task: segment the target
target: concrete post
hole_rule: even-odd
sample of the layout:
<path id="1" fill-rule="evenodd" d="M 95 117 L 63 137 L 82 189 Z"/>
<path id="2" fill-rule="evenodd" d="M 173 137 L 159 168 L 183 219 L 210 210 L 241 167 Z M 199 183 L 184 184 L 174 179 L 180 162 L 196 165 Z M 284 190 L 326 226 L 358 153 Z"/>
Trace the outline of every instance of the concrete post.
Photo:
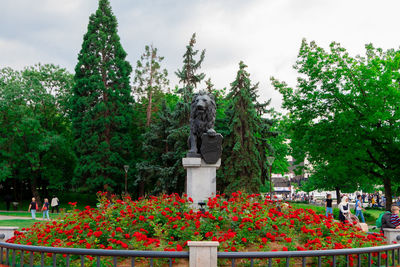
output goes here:
<path id="1" fill-rule="evenodd" d="M 14 236 L 14 231 L 18 230 L 20 228 L 18 227 L 0 226 L 0 241 L 3 242 L 10 238 Z"/>
<path id="2" fill-rule="evenodd" d="M 182 161 L 183 167 L 187 170 L 186 191 L 187 195 L 193 199 L 193 204 L 196 205 L 202 201 L 207 201 L 209 197 L 214 197 L 216 194 L 216 170 L 220 167 L 221 163 L 221 159 L 219 159 L 217 163 L 213 164 L 209 164 L 205 163 L 203 159 L 199 158 L 183 158 Z"/>
<path id="3" fill-rule="evenodd" d="M 400 229 L 387 228 L 383 228 L 385 238 L 386 238 L 388 244 L 393 244 L 393 242 L 399 243 L 400 241 Z"/>
<path id="4" fill-rule="evenodd" d="M 217 249 L 220 243 L 216 241 L 188 241 L 189 251 L 189 267 L 217 267 Z"/>

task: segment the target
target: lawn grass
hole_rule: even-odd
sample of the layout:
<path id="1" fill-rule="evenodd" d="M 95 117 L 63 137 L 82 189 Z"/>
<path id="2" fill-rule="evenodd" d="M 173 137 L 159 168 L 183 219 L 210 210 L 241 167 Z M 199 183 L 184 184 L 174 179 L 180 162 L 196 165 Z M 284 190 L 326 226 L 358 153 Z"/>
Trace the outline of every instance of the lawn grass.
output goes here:
<path id="1" fill-rule="evenodd" d="M 380 210 L 377 210 L 369 209 L 363 211 L 364 216 L 367 224 L 372 226 L 375 225 L 376 221 L 381 213 L 384 211 Z M 315 211 L 316 213 L 321 214 L 325 214 L 325 207 L 321 206 L 317 206 L 313 204 L 308 204 L 291 202 L 290 205 L 291 205 L 296 208 L 311 209 Z M 335 219 L 338 219 L 339 209 L 337 208 L 333 208 L 333 211 Z"/>
<path id="2" fill-rule="evenodd" d="M 19 231 L 22 228 L 26 227 L 30 227 L 36 222 L 38 222 L 38 220 L 28 219 L 30 220 L 22 219 L 16 219 L 14 220 L 0 220 L 0 226 L 14 226 L 19 227 Z"/>

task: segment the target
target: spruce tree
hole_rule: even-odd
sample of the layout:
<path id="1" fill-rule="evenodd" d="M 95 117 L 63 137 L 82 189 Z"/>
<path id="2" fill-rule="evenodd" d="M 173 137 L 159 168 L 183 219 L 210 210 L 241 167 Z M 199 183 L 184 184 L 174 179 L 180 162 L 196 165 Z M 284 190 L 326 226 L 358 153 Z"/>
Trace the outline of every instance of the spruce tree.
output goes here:
<path id="1" fill-rule="evenodd" d="M 130 163 L 133 148 L 130 134 L 132 119 L 132 108 L 133 100 L 131 93 L 129 78 L 132 68 L 126 60 L 126 53 L 121 45 L 117 30 L 117 20 L 113 14 L 108 0 L 100 0 L 97 11 L 90 16 L 87 33 L 85 34 L 81 50 L 78 56 L 78 62 L 75 68 L 75 84 L 73 89 L 72 108 L 73 131 L 75 138 L 75 148 L 78 159 L 78 163 L 75 172 L 78 182 L 86 183 L 89 188 L 102 189 L 103 185 L 107 184 L 114 188 L 118 184 L 122 185 L 123 165 Z"/>
<path id="2" fill-rule="evenodd" d="M 249 73 L 244 69 L 247 67 L 243 62 L 239 62 L 239 69 L 235 80 L 231 85 L 231 89 L 227 97 L 227 99 L 230 103 L 226 111 L 226 115 L 229 126 L 229 133 L 224 139 L 224 152 L 222 160 L 223 164 L 223 179 L 222 183 L 226 186 L 225 193 L 231 193 L 238 190 L 243 190 L 249 192 L 258 192 L 261 185 L 261 169 L 260 165 L 261 159 L 258 145 L 259 141 L 258 124 L 260 121 L 255 105 L 254 93 L 255 89 L 251 84 Z"/>
<path id="3" fill-rule="evenodd" d="M 178 103 L 179 107 L 176 109 L 175 116 L 180 126 L 185 125 L 189 123 L 190 115 L 190 106 L 194 90 L 200 83 L 205 77 L 205 73 L 196 73 L 200 68 L 205 56 L 205 50 L 202 50 L 198 60 L 195 59 L 195 57 L 199 52 L 199 50 L 195 50 L 194 46 L 196 42 L 196 35 L 194 32 L 186 48 L 186 52 L 183 56 L 183 65 L 181 69 L 175 72 L 175 73 L 179 79 L 179 81 L 183 86 L 176 91 L 182 97 L 182 101 Z"/>
<path id="4" fill-rule="evenodd" d="M 158 119 L 150 125 L 148 130 L 143 135 L 143 152 L 147 154 L 145 159 L 136 164 L 137 174 L 137 182 L 143 182 L 143 189 L 147 189 L 146 191 L 152 194 L 156 194 L 161 192 L 170 193 L 176 192 L 177 185 L 177 181 L 174 176 L 169 173 L 173 170 L 168 156 L 170 150 L 173 146 L 167 140 L 172 123 L 172 113 L 169 105 L 173 105 L 177 102 L 173 101 L 167 104 L 167 96 L 161 105 L 159 112 L 157 114 Z"/>

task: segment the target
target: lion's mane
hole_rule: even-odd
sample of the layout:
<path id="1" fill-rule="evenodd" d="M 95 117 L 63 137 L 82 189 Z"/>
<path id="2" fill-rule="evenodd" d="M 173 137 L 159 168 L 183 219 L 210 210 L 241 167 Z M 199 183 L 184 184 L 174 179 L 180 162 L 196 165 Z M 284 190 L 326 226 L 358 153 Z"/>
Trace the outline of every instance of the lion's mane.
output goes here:
<path id="1" fill-rule="evenodd" d="M 214 97 L 212 94 L 208 94 L 204 91 L 200 91 L 200 92 L 194 95 L 192 99 L 191 107 L 190 122 L 191 132 L 198 137 L 201 137 L 201 135 L 214 127 L 216 112 L 216 105 Z M 209 104 L 205 108 L 204 112 L 199 112 L 197 109 L 196 100 L 198 97 L 206 95 L 210 98 Z"/>

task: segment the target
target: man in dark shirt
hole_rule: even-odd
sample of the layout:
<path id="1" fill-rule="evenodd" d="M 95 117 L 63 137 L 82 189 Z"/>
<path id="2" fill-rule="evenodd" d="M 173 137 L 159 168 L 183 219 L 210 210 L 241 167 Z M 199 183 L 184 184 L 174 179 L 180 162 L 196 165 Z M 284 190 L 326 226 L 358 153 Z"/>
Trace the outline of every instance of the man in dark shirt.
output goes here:
<path id="1" fill-rule="evenodd" d="M 325 203 L 326 211 L 326 216 L 327 218 L 330 214 L 333 217 L 332 203 L 331 194 L 327 194 L 326 205 Z"/>

